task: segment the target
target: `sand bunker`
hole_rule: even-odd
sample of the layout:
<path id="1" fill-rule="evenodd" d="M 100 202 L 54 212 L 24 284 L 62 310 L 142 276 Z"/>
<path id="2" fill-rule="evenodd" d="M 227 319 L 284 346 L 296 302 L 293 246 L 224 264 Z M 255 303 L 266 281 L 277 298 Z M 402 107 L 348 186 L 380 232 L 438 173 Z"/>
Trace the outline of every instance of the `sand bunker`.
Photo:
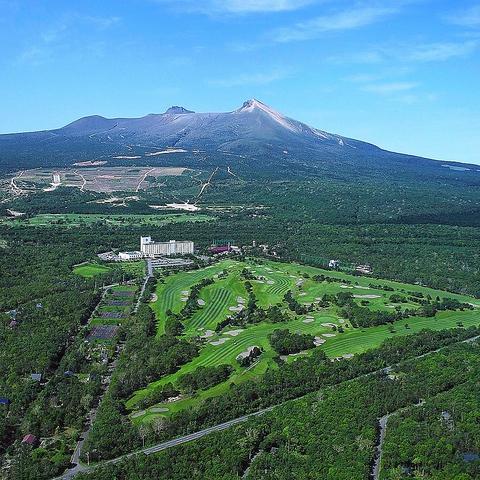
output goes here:
<path id="1" fill-rule="evenodd" d="M 216 346 L 221 345 L 226 342 L 230 338 L 220 338 L 219 340 L 215 341 L 209 342 L 210 344 Z"/>
<path id="2" fill-rule="evenodd" d="M 317 346 L 321 345 L 326 342 L 326 340 L 318 336 L 317 335 L 314 339 L 314 345 Z"/>
<path id="3" fill-rule="evenodd" d="M 236 300 L 238 303 L 239 304 L 243 304 L 247 301 L 244 298 L 239 296 L 239 297 L 236 298 Z"/>
<path id="4" fill-rule="evenodd" d="M 254 349 L 259 347 L 255 345 L 248 347 L 247 350 L 244 351 L 239 354 L 236 358 L 238 361 L 238 359 L 242 359 L 248 357 L 253 350 Z"/>
<path id="5" fill-rule="evenodd" d="M 181 300 L 183 302 L 187 302 L 188 301 L 188 297 L 182 297 Z"/>
<path id="6" fill-rule="evenodd" d="M 340 324 L 344 324 L 345 323 L 345 319 L 341 318 L 338 319 L 338 320 Z"/>
<path id="7" fill-rule="evenodd" d="M 355 288 L 367 290 L 371 289 L 370 287 L 366 286 L 356 285 Z"/>
<path id="8" fill-rule="evenodd" d="M 322 323 L 321 325 L 325 327 L 329 327 L 332 328 L 337 326 L 336 324 L 327 322 L 328 323 Z"/>
<path id="9" fill-rule="evenodd" d="M 381 295 L 378 295 L 369 294 L 365 295 L 353 295 L 354 298 L 365 299 L 372 299 L 381 298 Z"/>
<path id="10" fill-rule="evenodd" d="M 158 297 L 156 293 L 154 293 L 151 295 L 150 302 L 152 302 L 152 303 L 157 301 L 158 299 Z"/>
<path id="11" fill-rule="evenodd" d="M 275 282 L 271 280 L 270 280 L 266 282 L 268 283 L 266 284 L 273 285 Z"/>
<path id="12" fill-rule="evenodd" d="M 343 358 L 348 359 L 352 358 L 354 355 L 355 354 L 348 353 L 346 354 L 345 355 L 344 353 Z"/>
<path id="13" fill-rule="evenodd" d="M 205 305 L 205 301 L 201 299 L 198 299 L 197 302 L 199 306 L 203 306 Z"/>
<path id="14" fill-rule="evenodd" d="M 307 293 L 303 292 L 299 294 L 299 296 L 303 296 L 302 297 L 307 295 Z"/>
<path id="15" fill-rule="evenodd" d="M 235 337 L 241 333 L 242 331 L 243 333 L 243 329 L 236 329 L 238 330 L 233 330 L 226 332 L 224 332 L 225 335 L 229 335 L 233 337 Z"/>
<path id="16" fill-rule="evenodd" d="M 310 323 L 314 322 L 314 319 L 312 318 L 307 318 L 303 320 L 303 323 L 307 324 Z"/>
<path id="17" fill-rule="evenodd" d="M 212 330 L 207 330 L 199 337 L 202 338 L 209 338 L 213 336 L 214 336 L 215 332 Z"/>
<path id="18" fill-rule="evenodd" d="M 189 295 L 190 292 L 187 290 L 183 290 L 182 292 L 181 290 L 181 294 L 185 296 Z"/>
<path id="19" fill-rule="evenodd" d="M 347 289 L 352 289 L 353 287 L 349 285 L 346 285 L 342 284 L 338 286 L 340 286 L 340 288 Z"/>
<path id="20" fill-rule="evenodd" d="M 136 418 L 145 414 L 146 413 L 145 410 L 141 410 L 141 411 L 136 412 L 131 415 L 131 418 Z"/>
<path id="21" fill-rule="evenodd" d="M 154 413 L 161 413 L 168 412 L 169 410 L 168 408 L 162 407 L 152 407 L 154 408 L 150 408 L 149 412 Z"/>
<path id="22" fill-rule="evenodd" d="M 233 306 L 229 307 L 229 311 L 234 312 L 240 312 L 244 307 L 243 305 L 239 305 L 237 306 Z"/>

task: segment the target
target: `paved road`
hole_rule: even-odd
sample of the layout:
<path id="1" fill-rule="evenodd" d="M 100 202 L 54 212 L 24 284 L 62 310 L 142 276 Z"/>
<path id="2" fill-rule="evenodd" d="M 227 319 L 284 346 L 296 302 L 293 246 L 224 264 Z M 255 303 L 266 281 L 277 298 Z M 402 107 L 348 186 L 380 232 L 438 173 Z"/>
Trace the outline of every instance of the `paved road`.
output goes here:
<path id="1" fill-rule="evenodd" d="M 261 415 L 273 409 L 275 407 L 270 407 L 253 413 L 245 415 L 229 421 L 202 430 L 197 432 L 150 447 L 141 451 L 145 454 L 149 455 L 166 449 L 175 446 L 195 440 L 211 433 L 221 431 L 230 428 L 230 427 L 243 422 L 252 417 Z"/>
<path id="2" fill-rule="evenodd" d="M 376 454 L 374 463 L 371 475 L 374 480 L 379 480 L 380 468 L 382 459 L 383 451 L 383 446 L 386 434 L 386 429 L 388 420 L 392 413 L 383 416 L 379 420 L 379 426 L 380 432 L 378 440 L 378 443 L 376 447 Z"/>
<path id="3" fill-rule="evenodd" d="M 135 455 L 141 454 L 150 455 L 159 452 L 163 450 L 196 440 L 212 433 L 224 430 L 246 421 L 250 418 L 261 415 L 273 409 L 275 407 L 268 407 L 257 412 L 251 413 L 223 423 L 174 439 L 124 455 L 102 463 L 101 465 L 111 464 L 115 464 Z M 90 465 L 90 466 L 79 464 L 73 468 L 66 472 L 61 476 L 56 478 L 55 480 L 70 480 L 76 475 L 81 472 L 89 472 L 95 469 L 98 465 Z"/>
<path id="4" fill-rule="evenodd" d="M 148 280 L 152 277 L 153 277 L 153 266 L 151 258 L 146 260 L 147 266 L 147 273 L 143 284 L 133 311 L 135 313 L 137 312 L 141 302 Z"/>
<path id="5" fill-rule="evenodd" d="M 99 465 L 114 464 L 140 453 L 148 455 L 201 438 L 211 433 L 224 430 L 232 426 L 243 422 L 255 416 L 261 415 L 281 405 L 281 403 L 250 414 L 245 415 L 229 421 L 174 439 L 140 450 L 123 455 L 114 459 L 103 462 Z M 387 415 L 380 419 L 380 436 L 379 443 L 377 447 L 377 454 L 380 458 L 376 467 L 377 475 L 379 474 L 380 463 L 383 443 L 387 422 L 389 417 L 410 407 L 403 407 L 402 409 Z M 92 471 L 97 465 L 87 466 L 78 464 L 75 468 L 71 469 L 61 476 L 54 480 L 70 480 L 78 473 L 88 471 Z M 437 353 L 442 350 L 456 344 L 453 343 L 448 345 L 415 357 L 405 360 L 409 362 Z M 374 375 L 380 373 L 388 373 L 390 369 L 399 364 L 394 365 L 347 380 L 353 381 L 363 377 Z M 463 340 L 456 343 L 470 343 L 480 339 L 480 335 Z M 294 399 L 295 401 L 304 396 Z M 376 473 L 374 469 L 372 476 Z M 421 406 L 422 403 L 416 404 Z"/>

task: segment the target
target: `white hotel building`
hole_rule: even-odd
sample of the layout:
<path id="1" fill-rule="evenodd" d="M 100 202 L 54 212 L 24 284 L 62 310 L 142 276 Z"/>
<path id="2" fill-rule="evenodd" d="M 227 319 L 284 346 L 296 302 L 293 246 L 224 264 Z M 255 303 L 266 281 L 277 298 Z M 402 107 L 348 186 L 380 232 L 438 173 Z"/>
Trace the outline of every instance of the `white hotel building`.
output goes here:
<path id="1" fill-rule="evenodd" d="M 193 254 L 194 252 L 194 243 L 191 241 L 181 241 L 171 240 L 167 242 L 154 242 L 151 237 L 140 237 L 140 250 L 143 255 L 147 257 L 168 256 L 172 255 Z"/>

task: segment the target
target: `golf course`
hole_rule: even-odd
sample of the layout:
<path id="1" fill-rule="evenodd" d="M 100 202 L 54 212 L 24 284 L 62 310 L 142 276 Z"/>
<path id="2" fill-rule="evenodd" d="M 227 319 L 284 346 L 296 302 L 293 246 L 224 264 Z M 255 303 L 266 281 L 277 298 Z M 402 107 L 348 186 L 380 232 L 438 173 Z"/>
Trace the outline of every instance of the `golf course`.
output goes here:
<path id="1" fill-rule="evenodd" d="M 466 327 L 480 324 L 480 301 L 471 297 L 419 286 L 325 270 L 299 264 L 275 262 L 263 259 L 251 258 L 244 261 L 226 259 L 202 269 L 182 272 L 163 277 L 158 282 L 151 306 L 157 320 L 157 335 L 164 335 L 168 315 L 178 315 L 185 306 L 193 289 L 203 281 L 195 298 L 196 306 L 192 314 L 182 320 L 183 328 L 181 337 L 199 345 L 199 354 L 175 372 L 150 383 L 146 388 L 136 391 L 126 404 L 135 423 L 147 422 L 159 416 L 166 416 L 194 405 L 206 398 L 218 395 L 229 388 L 231 383 L 239 383 L 278 367 L 280 362 L 292 362 L 321 348 L 332 361 L 339 357 L 347 358 L 371 348 L 377 347 L 387 338 L 415 333 L 424 329 L 439 330 L 461 326 Z M 227 379 L 207 388 L 179 395 L 164 402 L 142 408 L 142 401 L 168 384 L 175 386 L 182 376 L 193 373 L 200 367 L 216 367 L 228 365 L 231 371 Z M 354 326 L 350 320 L 342 317 L 342 309 L 335 301 L 326 301 L 340 296 L 372 312 L 399 313 L 409 311 L 412 315 L 394 322 L 365 327 Z M 272 347 L 269 337 L 274 331 L 281 329 L 296 334 L 309 334 L 315 341 L 315 347 L 280 356 Z M 264 321 L 239 325 L 225 323 L 226 319 L 246 309 L 251 293 L 255 299 L 257 308 L 266 310 L 276 305 L 283 316 L 281 322 Z M 415 314 L 426 298 L 440 302 L 444 299 L 456 300 L 469 308 L 441 310 L 429 317 Z M 254 347 L 258 347 L 262 352 L 248 365 L 242 365 L 237 358 Z M 285 296 L 289 292 L 306 313 L 298 314 L 290 308 Z"/>

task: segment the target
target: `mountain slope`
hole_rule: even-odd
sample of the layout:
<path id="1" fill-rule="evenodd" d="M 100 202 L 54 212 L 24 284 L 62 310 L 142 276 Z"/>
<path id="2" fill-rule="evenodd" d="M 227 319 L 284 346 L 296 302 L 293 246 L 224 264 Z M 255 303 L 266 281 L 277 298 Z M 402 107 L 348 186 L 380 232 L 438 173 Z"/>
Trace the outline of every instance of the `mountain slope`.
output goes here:
<path id="1" fill-rule="evenodd" d="M 58 166 L 69 165 L 80 160 L 142 158 L 137 163 L 171 162 L 175 156 L 169 154 L 168 159 L 153 159 L 146 154 L 162 149 L 173 147 L 185 149 L 189 153 L 200 152 L 206 162 L 222 162 L 221 156 L 234 155 L 246 162 L 251 161 L 256 170 L 281 168 L 293 171 L 313 168 L 332 173 L 349 169 L 353 172 L 381 170 L 388 174 L 405 168 L 413 173 L 426 166 L 433 168 L 442 176 L 448 172 L 438 162 L 385 151 L 373 145 L 322 131 L 285 116 L 259 101 L 252 98 L 235 111 L 223 113 L 197 113 L 179 106 L 173 106 L 162 114 L 151 114 L 138 118 L 116 118 L 110 119 L 96 115 L 79 119 L 59 129 L 29 133 L 0 135 L 0 168 L 13 169 L 53 165 Z M 194 165 L 199 159 L 185 154 L 184 165 Z"/>

